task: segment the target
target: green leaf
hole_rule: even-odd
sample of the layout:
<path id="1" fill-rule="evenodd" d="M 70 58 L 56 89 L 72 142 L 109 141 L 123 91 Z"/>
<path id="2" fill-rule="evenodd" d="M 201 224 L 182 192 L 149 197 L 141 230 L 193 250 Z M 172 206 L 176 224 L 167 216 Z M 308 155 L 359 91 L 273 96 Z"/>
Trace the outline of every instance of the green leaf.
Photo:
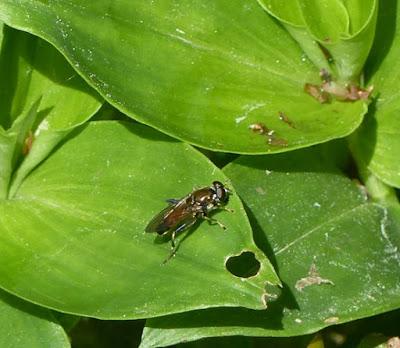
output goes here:
<path id="1" fill-rule="evenodd" d="M 332 0 L 298 0 L 290 4 L 273 0 L 258 0 L 262 7 L 272 15 L 284 23 L 285 27 L 299 43 L 313 62 L 321 69 L 325 69 L 331 73 L 337 71 L 338 77 L 342 82 L 358 83 L 358 79 L 370 51 L 374 37 L 378 0 L 352 0 L 348 1 Z M 329 67 L 325 55 L 313 40 L 317 40 L 329 53 L 335 66 Z"/>
<path id="2" fill-rule="evenodd" d="M 318 39 L 319 41 L 337 43 L 341 37 L 345 37 L 349 35 L 349 24 L 350 20 L 345 6 L 341 0 L 300 0 L 300 6 L 305 24 L 311 35 Z"/>
<path id="3" fill-rule="evenodd" d="M 4 38 L 0 58 L 0 93 L 3 97 L 0 109 L 0 123 L 5 129 L 9 128 L 16 118 L 28 110 L 34 102 L 41 98 L 40 110 L 40 121 L 46 118 L 46 125 L 42 125 L 41 129 L 67 129 L 82 123 L 102 105 L 98 96 L 76 73 L 61 54 L 46 42 L 29 34 L 18 31 L 2 25 Z"/>
<path id="4" fill-rule="evenodd" d="M 28 135 L 31 130 L 32 147 L 26 156 L 14 179 L 14 187 L 10 191 L 11 196 L 22 180 L 37 164 L 41 162 L 69 131 L 89 118 L 101 107 L 101 100 L 94 90 L 87 85 L 70 66 L 62 55 L 46 42 L 26 33 L 14 30 L 0 23 L 0 29 L 3 33 L 3 42 L 0 53 L 0 94 L 2 101 L 0 108 L 0 125 L 11 132 L 18 117 L 22 120 L 25 116 L 30 114 L 32 105 L 40 99 L 40 104 L 34 114 L 35 119 L 26 125 L 18 141 L 18 148 L 6 147 L 15 156 L 22 157 L 22 145 Z M 4 187 L 3 192 L 7 192 L 9 188 L 9 176 L 3 181 Z M 15 170 L 15 166 L 9 162 L 11 172 Z M 4 159 L 11 156 L 4 153 L 5 149 L 3 146 Z M 3 164 L 2 176 L 7 172 Z"/>
<path id="5" fill-rule="evenodd" d="M 358 127 L 366 108 L 362 101 L 353 104 L 336 102 L 323 106 L 304 92 L 305 82 L 318 82 L 318 71 L 307 59 L 297 44 L 284 29 L 252 0 L 223 0 L 206 4 L 192 0 L 184 2 L 173 0 L 158 1 L 149 5 L 148 1 L 116 2 L 110 7 L 109 1 L 103 0 L 92 2 L 80 0 L 53 3 L 29 0 L 5 0 L 0 5 L 0 17 L 10 25 L 29 31 L 51 42 L 67 57 L 77 71 L 112 104 L 130 116 L 177 138 L 208 149 L 239 153 L 257 153 L 280 152 L 311 145 L 347 135 Z M 281 141 L 276 145 L 269 145 L 266 136 L 253 133 L 248 126 L 263 122 Z M 279 111 L 286 113 L 297 127 L 291 128 L 278 118 Z"/>
<path id="6" fill-rule="evenodd" d="M 328 157 L 322 156 L 318 148 L 262 157 L 241 157 L 223 170 L 232 181 L 248 209 L 257 245 L 268 254 L 284 285 L 282 296 L 265 311 L 255 311 L 243 309 L 212 309 L 185 313 L 148 320 L 143 336 L 143 346 L 164 346 L 190 339 L 195 340 L 203 337 L 233 335 L 260 336 L 287 336 L 302 335 L 320 330 L 326 326 L 349 321 L 398 308 L 400 304 L 400 278 L 398 270 L 400 263 L 400 216 L 398 207 L 391 208 L 369 203 L 360 189 L 337 170 Z"/>
<path id="7" fill-rule="evenodd" d="M 400 17 L 400 9 L 395 1 L 382 2 L 379 13 L 377 37 L 367 68 L 369 83 L 373 85 L 376 91 L 376 98 L 370 112 L 362 126 L 352 139 L 353 151 L 358 160 L 380 179 L 391 186 L 400 187 L 400 163 L 398 155 L 400 151 L 400 120 L 398 116 L 400 111 L 400 97 L 398 91 L 400 87 L 400 63 L 398 58 L 400 54 L 400 28 L 396 24 Z"/>
<path id="8" fill-rule="evenodd" d="M 305 25 L 299 1 L 293 1 L 289 2 L 277 0 L 257 0 L 260 5 L 272 16 L 281 21 L 284 27 L 297 42 L 306 54 L 309 59 L 320 69 L 324 69 L 332 74 L 331 68 L 327 60 L 325 55 L 317 41 L 311 37 L 305 28 Z"/>
<path id="9" fill-rule="evenodd" d="M 38 113 L 37 111 L 40 100 L 37 100 L 26 114 L 23 114 L 15 120 L 11 128 L 6 131 L 0 127 L 0 166 L 1 170 L 0 175 L 0 199 L 6 198 L 8 194 L 9 184 L 14 168 L 21 159 L 23 152 L 24 141 L 27 136 L 29 130 L 37 118 Z"/>
<path id="10" fill-rule="evenodd" d="M 216 214 L 216 218 L 227 226 L 226 231 L 205 222 L 198 225 L 194 233 L 183 233 L 176 257 L 163 264 L 170 251 L 170 242 L 143 231 L 152 217 L 166 206 L 165 199 L 185 196 L 196 186 L 208 186 L 214 179 L 227 183 L 227 178 L 201 154 L 188 145 L 176 142 L 144 126 L 100 120 L 76 131 L 62 145 L 26 178 L 12 199 L 0 202 L 0 252 L 2 259 L 0 270 L 0 285 L 9 291 L 36 303 L 64 312 L 101 318 L 116 319 L 141 318 L 216 306 L 242 306 L 256 309 L 264 308 L 263 299 L 274 291 L 279 281 L 265 255 L 254 245 L 251 229 L 239 198 L 234 190 L 228 205 L 235 213 L 224 211 Z M 238 255 L 243 251 L 251 251 L 262 265 L 257 274 L 249 278 L 239 278 L 227 271 L 225 264 L 229 257 Z"/>
<path id="11" fill-rule="evenodd" d="M 1 290 L 0 291 L 0 346 L 10 348 L 30 347 L 33 348 L 65 348 L 70 347 L 68 338 L 63 329 L 55 320 L 50 311 L 21 300 Z"/>
<path id="12" fill-rule="evenodd" d="M 311 0 L 301 0 L 301 5 L 304 20 L 309 33 L 327 48 L 332 57 L 339 74 L 339 78 L 343 81 L 357 83 L 362 70 L 370 51 L 374 39 L 378 6 L 378 0 L 352 0 L 348 1 L 332 0 L 325 0 L 321 1 Z"/>
<path id="13" fill-rule="evenodd" d="M 299 1 L 293 1 L 289 2 L 277 0 L 257 0 L 262 7 L 272 16 L 286 24 L 299 27 L 304 26 L 304 21 L 301 9 L 301 5 Z"/>

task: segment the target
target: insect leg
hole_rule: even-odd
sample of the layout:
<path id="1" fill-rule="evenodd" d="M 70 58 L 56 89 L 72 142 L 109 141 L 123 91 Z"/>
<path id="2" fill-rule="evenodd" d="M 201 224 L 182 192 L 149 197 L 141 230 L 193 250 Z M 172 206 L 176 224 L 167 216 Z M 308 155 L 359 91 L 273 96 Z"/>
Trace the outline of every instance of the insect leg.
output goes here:
<path id="1" fill-rule="evenodd" d="M 164 264 L 170 260 L 171 258 L 175 256 L 177 249 L 176 242 L 175 244 L 175 239 L 177 231 L 178 230 L 174 230 L 172 233 L 171 238 L 171 249 L 170 253 L 167 258 L 163 261 L 163 265 Z"/>
<path id="2" fill-rule="evenodd" d="M 193 222 L 188 225 L 183 224 L 173 231 L 171 235 L 171 250 L 169 256 L 163 261 L 163 265 L 164 264 L 169 261 L 172 257 L 174 257 L 179 246 L 180 245 L 176 245 L 175 239 L 176 241 L 176 234 L 181 231 L 189 227 L 194 224 L 195 220 Z"/>
<path id="3" fill-rule="evenodd" d="M 225 207 L 219 207 L 218 209 L 224 210 L 229 212 L 234 213 L 234 209 L 232 209 Z"/>
<path id="4" fill-rule="evenodd" d="M 177 248 L 173 247 L 175 248 L 172 248 L 170 253 L 167 258 L 163 261 L 163 264 L 166 264 L 170 259 L 176 255 L 176 252 Z"/>
<path id="5" fill-rule="evenodd" d="M 175 245 L 175 241 L 177 230 L 175 230 L 172 232 L 171 239 L 171 249 L 174 249 L 176 244 Z"/>
<path id="6" fill-rule="evenodd" d="M 209 216 L 204 215 L 202 218 L 206 220 L 211 224 L 218 224 L 221 228 L 225 230 L 227 229 L 225 225 L 224 225 L 220 222 L 217 220 L 213 218 L 207 217 Z"/>
<path id="7" fill-rule="evenodd" d="M 180 199 L 179 199 L 169 198 L 171 199 L 166 199 L 166 202 L 172 205 L 175 205 L 180 202 Z"/>

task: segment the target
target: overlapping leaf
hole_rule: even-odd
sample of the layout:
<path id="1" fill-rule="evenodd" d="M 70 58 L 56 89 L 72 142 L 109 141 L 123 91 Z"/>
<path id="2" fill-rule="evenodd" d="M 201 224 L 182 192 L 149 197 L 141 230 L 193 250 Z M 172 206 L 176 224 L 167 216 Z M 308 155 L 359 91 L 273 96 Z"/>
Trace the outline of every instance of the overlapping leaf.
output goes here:
<path id="1" fill-rule="evenodd" d="M 68 338 L 63 329 L 55 320 L 50 311 L 41 308 L 21 300 L 0 290 L 0 346 L 10 348 L 30 347 L 35 348 L 66 348 L 70 347 Z"/>
<path id="2" fill-rule="evenodd" d="M 323 158 L 317 148 L 305 151 L 296 151 L 289 154 L 260 157 L 240 158 L 223 170 L 231 179 L 248 208 L 257 244 L 269 255 L 284 285 L 283 296 L 266 311 L 254 311 L 243 309 L 215 309 L 191 312 L 148 320 L 143 337 L 143 346 L 164 346 L 190 339 L 194 340 L 203 337 L 233 335 L 264 336 L 293 336 L 314 332 L 326 326 L 372 315 L 400 307 L 400 278 L 398 270 L 400 262 L 400 218 L 397 210 L 369 203 L 360 189 L 348 179 L 342 176 L 332 164 L 330 158 Z"/>
<path id="3" fill-rule="evenodd" d="M 400 163 L 399 159 L 400 145 L 400 96 L 399 92 L 400 70 L 399 56 L 400 52 L 400 29 L 396 23 L 400 17 L 400 9 L 394 0 L 380 6 L 378 26 L 378 34 L 367 69 L 369 79 L 376 91 L 376 99 L 362 127 L 353 139 L 353 148 L 358 160 L 360 161 L 379 178 L 388 184 L 400 188 Z"/>
<path id="4" fill-rule="evenodd" d="M 14 165 L 21 163 L 24 148 L 25 156 L 24 161 L 16 176 L 14 186 L 17 187 L 26 174 L 46 156 L 69 130 L 88 119 L 101 105 L 99 96 L 74 71 L 60 53 L 44 41 L 26 33 L 20 32 L 1 24 L 3 37 L 0 55 L 0 94 L 3 100 L 0 106 L 1 160 L 1 171 L 0 175 L 2 198 L 8 194 L 11 174 L 16 169 Z M 22 128 L 16 124 L 18 119 L 19 125 L 26 124 Z M 26 123 L 27 118 L 31 120 Z"/>
<path id="5" fill-rule="evenodd" d="M 357 82 L 371 48 L 375 32 L 375 27 L 378 4 L 378 0 L 353 0 L 349 1 L 333 0 L 298 0 L 290 3 L 273 0 L 258 0 L 262 7 L 285 24 L 287 29 L 300 44 L 307 53 L 312 61 L 319 67 L 331 71 L 331 67 L 328 63 L 326 55 L 328 51 L 340 80 L 347 82 Z M 314 40 L 318 41 L 327 51 L 323 53 Z"/>
<path id="6" fill-rule="evenodd" d="M 111 4 L 106 0 L 91 2 L 80 0 L 52 3 L 30 0 L 5 0 L 0 5 L 0 17 L 10 25 L 29 31 L 50 41 L 64 54 L 78 72 L 111 103 L 127 114 L 168 134 L 208 149 L 241 153 L 256 153 L 279 152 L 322 142 L 349 134 L 358 126 L 365 111 L 365 105 L 361 102 L 351 104 L 337 103 L 321 105 L 303 91 L 304 83 L 318 81 L 318 70 L 309 61 L 297 44 L 285 30 L 252 0 L 225 0 L 208 3 L 189 1 L 164 0 L 150 3 L 146 1 L 116 1 Z M 262 122 L 280 140 L 270 145 L 266 136 L 253 133 L 248 127 Z M 296 127 L 290 127 L 279 119 L 279 112 L 284 112 Z"/>

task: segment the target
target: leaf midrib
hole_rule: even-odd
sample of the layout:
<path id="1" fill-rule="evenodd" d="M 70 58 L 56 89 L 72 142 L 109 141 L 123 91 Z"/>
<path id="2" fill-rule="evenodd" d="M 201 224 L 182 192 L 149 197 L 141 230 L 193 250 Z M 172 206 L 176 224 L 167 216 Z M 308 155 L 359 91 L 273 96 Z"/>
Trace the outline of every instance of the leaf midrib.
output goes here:
<path id="1" fill-rule="evenodd" d="M 316 226 L 310 230 L 306 232 L 275 252 L 275 255 L 279 255 L 280 253 L 284 252 L 291 247 L 310 235 L 326 226 L 338 221 L 357 210 L 361 208 L 367 207 L 371 204 L 366 203 L 368 202 L 364 202 L 348 210 L 347 210 L 338 215 L 335 215 L 334 217 L 324 221 L 323 223 Z"/>

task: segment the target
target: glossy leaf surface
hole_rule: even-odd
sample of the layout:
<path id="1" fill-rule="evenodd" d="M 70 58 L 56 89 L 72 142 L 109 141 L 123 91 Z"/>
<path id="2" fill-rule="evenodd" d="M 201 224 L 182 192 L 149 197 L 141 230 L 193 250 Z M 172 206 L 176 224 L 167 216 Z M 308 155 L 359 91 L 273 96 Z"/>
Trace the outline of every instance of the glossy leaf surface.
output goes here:
<path id="1" fill-rule="evenodd" d="M 224 231 L 216 225 L 201 223 L 190 233 L 185 233 L 175 258 L 163 264 L 170 251 L 169 241 L 143 231 L 153 216 L 167 206 L 166 199 L 183 197 L 195 187 L 209 186 L 213 180 L 227 181 L 226 177 L 202 155 L 188 145 L 176 142 L 144 126 L 107 121 L 93 123 L 75 132 L 49 157 L 24 180 L 12 199 L 0 201 L 0 252 L 2 259 L 0 270 L 0 285 L 23 298 L 60 311 L 102 318 L 141 318 L 216 306 L 242 306 L 256 309 L 264 307 L 264 295 L 275 289 L 279 281 L 266 257 L 254 244 L 249 223 L 237 195 L 233 192 L 229 204 L 234 213 L 224 211 L 214 215 L 228 228 Z M 244 250 L 253 252 L 262 266 L 256 276 L 245 279 L 233 276 L 225 267 L 226 260 Z M 266 282 L 270 283 L 269 289 L 265 289 Z"/>
<path id="2" fill-rule="evenodd" d="M 321 104 L 304 92 L 305 82 L 319 82 L 318 69 L 313 66 L 290 35 L 253 0 L 224 0 L 208 3 L 189 1 L 164 0 L 150 3 L 146 1 L 116 1 L 111 4 L 108 0 L 89 2 L 81 0 L 49 2 L 33 0 L 5 0 L 0 5 L 0 17 L 10 25 L 29 31 L 51 42 L 64 54 L 78 72 L 111 103 L 128 115 L 177 138 L 208 149 L 240 153 L 256 153 L 281 152 L 322 142 L 347 135 L 357 128 L 366 109 L 362 102 Z M 262 122 L 282 141 L 270 145 L 266 136 L 253 133 L 248 126 Z M 297 127 L 289 127 L 279 119 L 279 112 L 285 112 Z"/>
<path id="3" fill-rule="evenodd" d="M 23 162 L 14 179 L 14 186 L 17 186 L 30 170 L 40 163 L 69 130 L 85 121 L 97 111 L 101 104 L 101 100 L 95 91 L 86 84 L 70 66 L 63 56 L 59 52 L 46 42 L 29 34 L 12 29 L 1 23 L 0 29 L 3 35 L 0 56 L 0 95 L 1 99 L 0 112 L 0 145 L 1 169 L 0 178 L 1 196 L 9 195 L 11 173 L 16 169 L 15 164 Z M 16 139 L 16 122 L 25 123 L 27 118 L 31 119 L 18 135 L 19 139 Z"/>
<path id="4" fill-rule="evenodd" d="M 400 30 L 396 22 L 400 17 L 400 7 L 394 1 L 384 2 L 380 8 L 380 14 L 378 22 L 378 34 L 372 55 L 367 66 L 367 71 L 369 80 L 376 90 L 376 99 L 365 121 L 354 139 L 353 148 L 358 159 L 362 161 L 367 168 L 383 181 L 392 186 L 400 188 L 400 163 L 399 159 L 400 147 L 400 96 L 399 92 L 400 82 L 400 63 L 398 58 L 400 54 Z"/>
<path id="5" fill-rule="evenodd" d="M 366 1 L 360 0 L 343 1 L 337 0 L 298 0 L 288 3 L 283 1 L 269 0 L 258 0 L 262 7 L 285 24 L 288 30 L 303 48 L 313 62 L 319 67 L 334 73 L 343 82 L 357 83 L 370 50 L 374 38 L 376 18 L 378 4 L 378 0 L 370 0 Z M 325 49 L 325 53 L 314 43 L 316 39 Z M 327 64 L 327 55 L 333 66 Z"/>
<path id="6" fill-rule="evenodd" d="M 148 320 L 143 336 L 143 346 L 164 346 L 185 340 L 189 337 L 194 340 L 202 337 L 232 335 L 265 336 L 288 336 L 301 335 L 317 331 L 327 326 L 399 308 L 400 280 L 398 269 L 400 262 L 400 224 L 399 209 L 382 207 L 368 202 L 361 190 L 334 167 L 330 158 L 322 155 L 318 148 L 285 154 L 257 157 L 241 157 L 223 171 L 231 179 L 248 209 L 257 244 L 269 255 L 284 285 L 282 296 L 265 311 L 254 311 L 243 309 L 212 309 L 153 319 Z"/>

